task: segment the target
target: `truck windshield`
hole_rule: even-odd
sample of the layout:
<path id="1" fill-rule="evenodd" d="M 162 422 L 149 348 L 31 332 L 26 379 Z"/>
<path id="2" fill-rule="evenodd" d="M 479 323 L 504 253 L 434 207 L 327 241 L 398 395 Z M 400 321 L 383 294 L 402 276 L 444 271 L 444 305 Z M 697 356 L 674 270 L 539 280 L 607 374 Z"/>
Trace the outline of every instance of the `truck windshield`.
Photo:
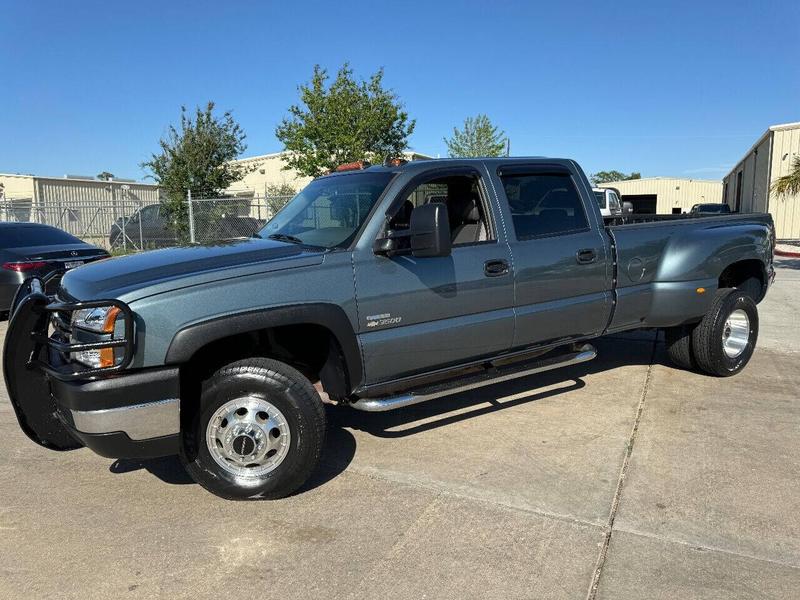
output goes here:
<path id="1" fill-rule="evenodd" d="M 593 191 L 597 202 L 600 209 L 606 208 L 606 195 L 604 191 Z"/>
<path id="2" fill-rule="evenodd" d="M 349 245 L 394 174 L 387 171 L 375 172 L 359 172 L 320 178 L 313 181 L 279 211 L 259 232 L 260 237 L 327 248 L 342 247 Z"/>

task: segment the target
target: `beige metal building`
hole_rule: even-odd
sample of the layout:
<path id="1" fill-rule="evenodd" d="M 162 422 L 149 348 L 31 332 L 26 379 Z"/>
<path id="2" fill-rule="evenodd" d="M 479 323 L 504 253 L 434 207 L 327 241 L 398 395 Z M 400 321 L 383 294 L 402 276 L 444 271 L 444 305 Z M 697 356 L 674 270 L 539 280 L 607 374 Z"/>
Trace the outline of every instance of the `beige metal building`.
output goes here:
<path id="1" fill-rule="evenodd" d="M 240 159 L 232 162 L 247 167 L 250 171 L 243 179 L 234 183 L 228 188 L 228 192 L 241 196 L 266 196 L 270 187 L 286 184 L 298 191 L 310 182 L 312 178 L 302 175 L 291 169 L 284 170 L 285 163 L 283 159 L 287 152 L 280 152 Z M 403 153 L 405 160 L 429 159 L 434 157 L 411 151 Z"/>
<path id="2" fill-rule="evenodd" d="M 635 213 L 650 214 L 679 214 L 689 211 L 693 205 L 700 203 L 720 203 L 722 199 L 722 185 L 721 181 L 656 177 L 612 182 L 598 185 L 601 187 L 611 187 L 619 190 L 622 201 L 627 201 L 633 204 Z"/>
<path id="3" fill-rule="evenodd" d="M 72 176 L 56 177 L 43 177 L 31 175 L 7 174 L 0 174 L 0 186 L 2 190 L 2 200 L 9 204 L 13 202 L 17 206 L 24 207 L 24 201 L 28 201 L 31 211 L 42 210 L 46 207 L 59 206 L 64 208 L 101 202 L 111 205 L 122 202 L 130 203 L 139 202 L 147 204 L 159 201 L 159 190 L 157 185 L 127 180 L 115 180 L 105 181 L 87 177 Z"/>
<path id="4" fill-rule="evenodd" d="M 129 217 L 144 205 L 157 203 L 159 199 L 159 189 L 157 185 L 126 180 L 99 180 L 89 177 L 66 176 L 61 178 L 13 174 L 0 174 L 0 221 L 35 222 L 58 227 L 86 241 L 100 245 L 107 245 L 111 230 L 121 217 Z"/>
<path id="5" fill-rule="evenodd" d="M 800 195 L 789 197 L 779 197 L 771 191 L 771 185 L 779 178 L 789 173 L 794 157 L 800 155 L 800 122 L 771 126 L 756 142 L 739 162 L 723 180 L 724 200 L 734 210 L 745 212 L 768 212 L 772 214 L 775 223 L 777 239 L 800 239 Z"/>

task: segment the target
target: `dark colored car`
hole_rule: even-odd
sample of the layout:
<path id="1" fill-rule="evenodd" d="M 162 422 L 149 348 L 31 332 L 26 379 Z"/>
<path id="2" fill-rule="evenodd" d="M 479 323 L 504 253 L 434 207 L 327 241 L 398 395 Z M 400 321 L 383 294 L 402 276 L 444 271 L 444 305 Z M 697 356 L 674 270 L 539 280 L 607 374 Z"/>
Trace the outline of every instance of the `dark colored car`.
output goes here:
<path id="1" fill-rule="evenodd" d="M 690 214 L 727 214 L 731 213 L 730 207 L 728 204 L 718 203 L 704 203 L 702 204 L 696 204 L 690 209 Z"/>
<path id="2" fill-rule="evenodd" d="M 76 266 L 110 256 L 106 251 L 86 243 L 64 231 L 54 227 L 32 223 L 0 222 L 0 317 L 4 317 L 20 284 L 29 277 L 45 278 L 52 273 L 62 273 Z M 48 286 L 53 292 L 57 289 L 60 277 L 57 275 L 49 280 Z"/>

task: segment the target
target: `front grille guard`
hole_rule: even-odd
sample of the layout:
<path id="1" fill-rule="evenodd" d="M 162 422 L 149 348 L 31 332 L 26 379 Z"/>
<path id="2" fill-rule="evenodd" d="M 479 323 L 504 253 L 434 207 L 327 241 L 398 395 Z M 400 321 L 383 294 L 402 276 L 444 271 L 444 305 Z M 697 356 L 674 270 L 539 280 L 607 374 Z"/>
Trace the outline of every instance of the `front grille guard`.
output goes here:
<path id="1" fill-rule="evenodd" d="M 39 314 L 48 314 L 48 318 L 40 319 L 38 327 L 31 333 L 31 338 L 37 343 L 28 364 L 32 368 L 39 368 L 52 377 L 62 380 L 91 379 L 115 373 L 128 367 L 133 358 L 134 348 L 133 313 L 126 303 L 116 299 L 89 301 L 63 302 L 46 295 L 44 291 L 50 277 L 58 275 L 55 273 L 42 279 L 32 278 L 23 283 L 13 300 L 10 315 L 11 320 L 24 302 L 32 302 L 30 309 Z M 124 337 L 97 342 L 83 343 L 73 343 L 65 340 L 72 334 L 71 321 L 72 311 L 109 306 L 118 307 L 124 316 Z M 106 348 L 123 348 L 123 353 L 119 363 L 109 367 L 93 368 L 74 368 L 81 365 L 68 361 L 71 353 L 89 350 L 97 350 Z M 58 353 L 64 361 L 58 366 L 51 363 L 49 348 Z M 48 325 L 52 325 L 55 331 L 52 336 L 48 335 Z M 45 360 L 41 360 L 44 349 L 48 349 Z"/>

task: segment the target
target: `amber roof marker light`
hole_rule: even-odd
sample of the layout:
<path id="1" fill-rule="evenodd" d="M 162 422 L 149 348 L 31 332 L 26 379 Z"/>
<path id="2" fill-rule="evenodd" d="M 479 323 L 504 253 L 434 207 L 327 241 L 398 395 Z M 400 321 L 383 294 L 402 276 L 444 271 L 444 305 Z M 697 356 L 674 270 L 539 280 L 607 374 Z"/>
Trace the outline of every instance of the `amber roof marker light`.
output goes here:
<path id="1" fill-rule="evenodd" d="M 334 172 L 342 172 L 349 171 L 362 170 L 367 168 L 372 165 L 367 161 L 363 160 L 347 163 L 341 164 L 334 169 Z"/>

